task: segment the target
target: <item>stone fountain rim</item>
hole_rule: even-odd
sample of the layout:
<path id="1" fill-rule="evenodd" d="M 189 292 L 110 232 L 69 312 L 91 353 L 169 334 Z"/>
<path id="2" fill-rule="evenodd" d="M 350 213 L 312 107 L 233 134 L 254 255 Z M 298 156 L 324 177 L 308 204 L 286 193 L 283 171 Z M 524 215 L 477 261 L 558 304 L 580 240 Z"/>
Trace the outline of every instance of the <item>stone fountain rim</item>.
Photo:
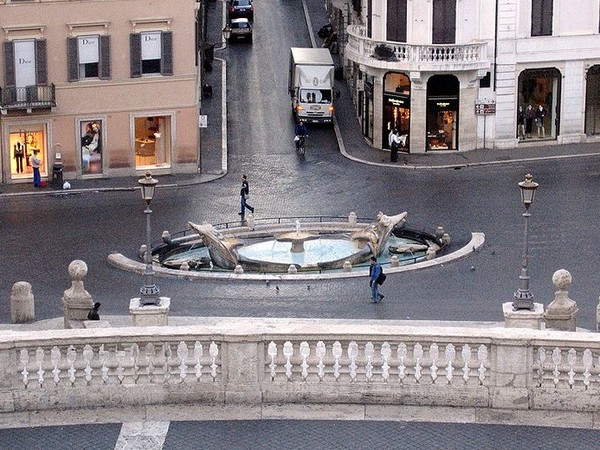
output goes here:
<path id="1" fill-rule="evenodd" d="M 269 280 L 293 281 L 310 280 L 329 280 L 349 278 L 365 277 L 368 273 L 368 267 L 354 269 L 350 272 L 306 273 L 301 271 L 296 274 L 278 273 L 265 274 L 249 273 L 236 274 L 231 271 L 223 272 L 197 271 L 185 271 L 165 268 L 155 264 L 154 269 L 155 276 L 180 279 L 191 281 L 211 279 L 228 280 L 264 281 Z M 408 265 L 395 267 L 388 265 L 384 266 L 386 274 L 391 274 L 423 269 L 440 265 L 461 259 L 479 250 L 485 242 L 485 234 L 480 232 L 471 232 L 471 239 L 466 245 L 451 253 L 429 260 L 423 261 Z M 145 263 L 127 257 L 118 252 L 112 252 L 108 257 L 108 262 L 115 267 L 126 271 L 143 274 L 145 270 Z M 247 230 L 247 227 L 242 227 Z"/>

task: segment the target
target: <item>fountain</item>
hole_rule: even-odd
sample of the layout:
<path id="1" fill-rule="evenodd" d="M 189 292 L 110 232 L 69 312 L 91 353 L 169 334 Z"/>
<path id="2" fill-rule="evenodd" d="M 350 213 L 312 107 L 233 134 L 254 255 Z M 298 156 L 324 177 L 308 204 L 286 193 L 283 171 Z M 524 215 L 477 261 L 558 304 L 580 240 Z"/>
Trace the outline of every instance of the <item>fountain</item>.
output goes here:
<path id="1" fill-rule="evenodd" d="M 163 266 L 177 269 L 192 270 L 232 271 L 237 267 L 243 268 L 244 273 L 288 273 L 290 266 L 294 266 L 297 272 L 317 272 L 335 270 L 342 271 L 344 267 L 366 264 L 371 254 L 391 258 L 392 252 L 401 253 L 410 251 L 413 262 L 426 258 L 427 252 L 435 254 L 443 245 L 434 235 L 418 234 L 402 236 L 407 212 L 391 216 L 379 212 L 374 222 L 361 224 L 354 221 L 325 223 L 302 223 L 297 218 L 291 232 L 289 226 L 279 224 L 251 229 L 240 227 L 227 234 L 208 223 L 198 224 L 188 222 L 189 227 L 198 234 L 178 240 L 174 239 L 154 249 L 154 254 Z"/>

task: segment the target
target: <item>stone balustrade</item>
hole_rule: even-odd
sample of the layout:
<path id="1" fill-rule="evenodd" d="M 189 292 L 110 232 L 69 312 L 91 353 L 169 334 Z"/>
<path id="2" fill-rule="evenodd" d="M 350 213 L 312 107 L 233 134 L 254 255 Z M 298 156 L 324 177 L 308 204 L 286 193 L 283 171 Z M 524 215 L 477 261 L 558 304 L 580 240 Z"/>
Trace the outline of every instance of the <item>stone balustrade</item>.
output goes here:
<path id="1" fill-rule="evenodd" d="M 469 326 L 420 326 L 415 322 L 342 320 L 205 318 L 192 326 L 50 330 L 31 333 L 8 331 L 0 334 L 0 411 L 5 413 L 48 409 L 186 403 L 225 404 L 270 404 L 274 403 L 448 406 L 522 410 L 600 411 L 597 397 L 600 392 L 600 335 L 593 333 Z"/>
<path id="2" fill-rule="evenodd" d="M 366 28 L 361 25 L 349 25 L 348 30 L 348 39 L 345 49 L 345 56 L 358 63 L 366 66 L 389 70 L 414 71 L 440 71 L 447 70 L 456 71 L 489 69 L 490 63 L 487 53 L 487 42 L 479 42 L 464 44 L 416 45 L 386 41 L 379 41 L 371 39 L 366 36 Z"/>

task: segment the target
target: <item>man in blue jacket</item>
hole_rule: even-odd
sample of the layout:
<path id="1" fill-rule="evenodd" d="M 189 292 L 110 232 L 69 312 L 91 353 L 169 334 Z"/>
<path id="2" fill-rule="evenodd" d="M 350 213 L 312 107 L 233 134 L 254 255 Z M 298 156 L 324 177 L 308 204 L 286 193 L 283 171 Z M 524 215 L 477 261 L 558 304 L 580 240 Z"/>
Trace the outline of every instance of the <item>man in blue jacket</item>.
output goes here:
<path id="1" fill-rule="evenodd" d="M 371 256 L 370 261 L 369 275 L 370 279 L 371 295 L 371 302 L 376 303 L 380 302 L 384 297 L 379 291 L 379 285 L 376 280 L 382 272 L 382 267 L 377 261 L 376 256 Z"/>

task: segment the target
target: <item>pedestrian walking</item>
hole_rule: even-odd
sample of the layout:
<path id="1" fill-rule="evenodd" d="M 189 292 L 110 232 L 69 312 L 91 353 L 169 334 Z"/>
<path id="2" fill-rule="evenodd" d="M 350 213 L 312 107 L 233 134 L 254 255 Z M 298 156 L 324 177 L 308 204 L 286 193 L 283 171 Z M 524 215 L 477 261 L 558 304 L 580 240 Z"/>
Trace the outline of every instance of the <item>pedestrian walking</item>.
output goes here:
<path id="1" fill-rule="evenodd" d="M 37 155 L 39 152 L 39 150 L 35 149 L 31 158 L 31 164 L 33 171 L 33 182 L 34 186 L 38 188 L 42 187 L 40 173 L 39 169 L 40 167 L 41 162 Z"/>
<path id="2" fill-rule="evenodd" d="M 100 320 L 100 317 L 98 311 L 101 305 L 101 303 L 100 302 L 96 302 L 94 305 L 94 306 L 89 312 L 87 316 L 87 319 L 90 320 Z"/>
<path id="3" fill-rule="evenodd" d="M 379 288 L 380 284 L 379 280 L 378 280 L 383 271 L 381 265 L 377 262 L 377 258 L 375 256 L 371 256 L 370 261 L 369 275 L 370 279 L 369 284 L 371 288 L 371 302 L 376 303 L 380 302 L 385 296 L 379 292 Z"/>
<path id="4" fill-rule="evenodd" d="M 254 213 L 255 209 L 247 203 L 247 199 L 249 195 L 249 185 L 247 179 L 247 177 L 244 173 L 242 176 L 242 183 L 240 191 L 240 206 L 241 208 L 238 214 L 244 218 L 246 208 L 247 209 Z"/>

